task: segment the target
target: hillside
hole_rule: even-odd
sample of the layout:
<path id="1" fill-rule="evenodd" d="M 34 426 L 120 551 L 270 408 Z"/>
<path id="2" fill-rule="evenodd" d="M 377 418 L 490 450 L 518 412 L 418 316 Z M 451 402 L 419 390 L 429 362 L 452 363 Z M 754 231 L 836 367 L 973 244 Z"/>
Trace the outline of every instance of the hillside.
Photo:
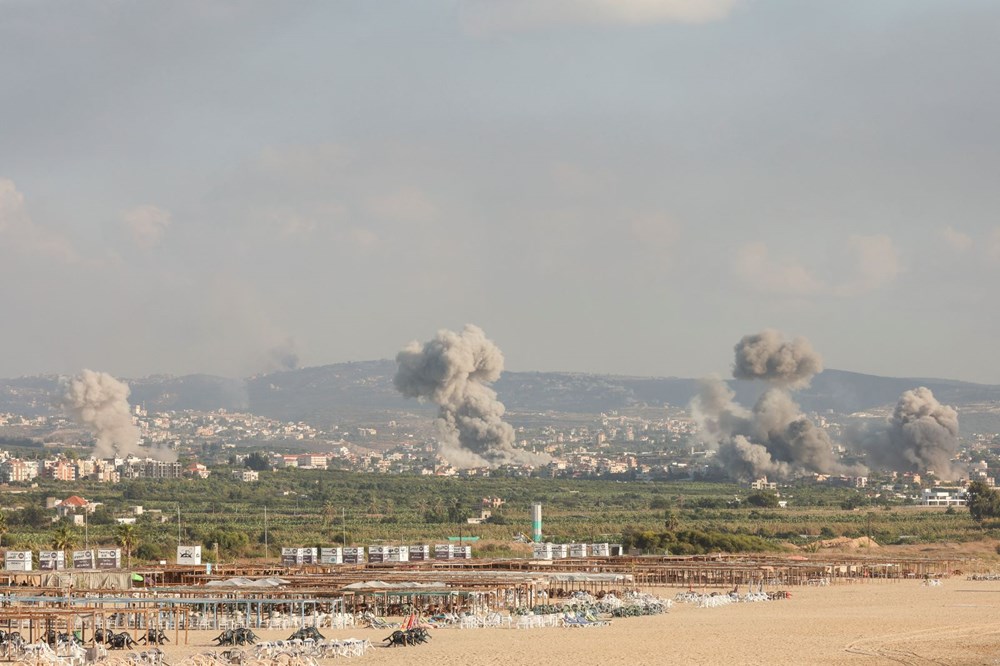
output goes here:
<path id="1" fill-rule="evenodd" d="M 396 364 L 388 360 L 337 364 L 286 371 L 237 380 L 207 375 L 157 376 L 128 380 L 132 390 L 132 404 L 144 404 L 149 410 L 248 410 L 259 415 L 286 420 L 302 420 L 323 424 L 336 420 L 367 420 L 405 412 L 433 413 L 434 407 L 403 399 L 391 386 Z M 616 376 L 550 372 L 506 372 L 494 387 L 510 412 L 547 412 L 596 413 L 642 406 L 687 406 L 697 389 L 696 379 Z M 815 377 L 811 386 L 795 394 L 804 410 L 845 414 L 891 406 L 903 391 L 921 385 L 929 387 L 942 402 L 959 408 L 965 432 L 1000 429 L 1000 386 L 936 379 L 882 377 L 828 369 Z M 0 410 L 28 415 L 53 412 L 60 390 L 57 376 L 0 380 Z M 731 381 L 740 403 L 752 404 L 765 387 L 758 383 Z"/>

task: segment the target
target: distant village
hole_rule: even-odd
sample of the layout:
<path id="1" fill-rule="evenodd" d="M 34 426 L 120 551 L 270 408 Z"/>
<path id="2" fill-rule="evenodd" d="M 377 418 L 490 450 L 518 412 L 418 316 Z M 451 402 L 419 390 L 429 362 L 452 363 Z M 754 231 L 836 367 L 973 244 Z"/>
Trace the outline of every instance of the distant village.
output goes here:
<path id="1" fill-rule="evenodd" d="M 133 421 L 140 431 L 138 452 L 115 458 L 93 458 L 91 440 L 62 415 L 31 417 L 0 412 L 0 427 L 10 441 L 14 432 L 33 445 L 0 449 L 0 482 L 7 484 L 33 484 L 39 479 L 67 482 L 86 480 L 108 484 L 137 479 L 207 478 L 220 472 L 246 483 L 256 482 L 262 470 L 291 468 L 437 476 L 536 476 L 556 478 L 597 478 L 642 481 L 669 479 L 713 480 L 712 452 L 699 444 L 695 423 L 680 410 L 661 419 L 614 413 L 575 418 L 564 424 L 557 415 L 543 425 L 516 427 L 519 447 L 551 455 L 551 463 L 538 468 L 522 466 L 458 469 L 439 456 L 434 438 L 411 432 L 397 421 L 320 430 L 306 423 L 282 422 L 244 413 L 183 411 L 151 414 L 140 406 L 133 407 Z M 812 482 L 854 488 L 872 488 L 902 502 L 946 506 L 963 505 L 964 486 L 975 479 L 993 486 L 1000 461 L 1000 437 L 992 433 L 965 436 L 958 467 L 969 471 L 962 479 L 937 479 L 930 473 L 883 474 L 878 477 L 812 475 Z M 776 480 L 748 479 L 746 484 L 753 490 L 779 490 Z M 818 415 L 817 424 L 834 430 L 839 426 Z"/>

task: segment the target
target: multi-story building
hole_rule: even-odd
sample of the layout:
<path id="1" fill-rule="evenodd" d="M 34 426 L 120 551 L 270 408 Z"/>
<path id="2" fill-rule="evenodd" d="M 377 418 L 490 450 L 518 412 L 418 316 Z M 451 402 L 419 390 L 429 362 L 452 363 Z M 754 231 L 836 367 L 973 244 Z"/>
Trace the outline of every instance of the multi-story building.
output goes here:
<path id="1" fill-rule="evenodd" d="M 51 461 L 45 461 L 44 468 L 44 477 L 59 481 L 72 481 L 76 480 L 76 468 L 74 464 L 64 459 L 58 459 Z"/>
<path id="2" fill-rule="evenodd" d="M 777 490 L 777 482 L 769 482 L 766 477 L 762 477 L 755 480 L 750 484 L 751 489 L 759 491 L 762 490 Z"/>
<path id="3" fill-rule="evenodd" d="M 122 477 L 129 479 L 141 478 L 146 479 L 178 479 L 182 477 L 183 469 L 181 463 L 177 462 L 169 462 L 146 459 L 147 460 L 131 460 L 122 467 Z"/>
<path id="4" fill-rule="evenodd" d="M 38 476 L 38 468 L 37 463 L 33 464 L 30 462 L 17 459 L 9 459 L 0 463 L 0 481 L 7 483 L 11 483 L 31 481 Z"/>
<path id="5" fill-rule="evenodd" d="M 328 460 L 325 454 L 305 454 L 298 456 L 297 466 L 301 468 L 322 469 L 327 469 Z"/>
<path id="6" fill-rule="evenodd" d="M 121 475 L 118 469 L 114 465 L 102 460 L 96 462 L 93 474 L 93 478 L 100 483 L 118 483 L 121 479 Z"/>
<path id="7" fill-rule="evenodd" d="M 966 505 L 965 488 L 955 488 L 935 487 L 922 490 L 921 505 L 926 506 L 962 506 Z"/>

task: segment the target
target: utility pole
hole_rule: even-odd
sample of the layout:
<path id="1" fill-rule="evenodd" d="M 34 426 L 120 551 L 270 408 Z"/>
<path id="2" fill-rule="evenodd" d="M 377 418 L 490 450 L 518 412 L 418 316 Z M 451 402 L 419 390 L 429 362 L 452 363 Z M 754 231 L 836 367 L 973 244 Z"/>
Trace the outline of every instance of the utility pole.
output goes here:
<path id="1" fill-rule="evenodd" d="M 268 535 L 267 512 L 267 508 L 265 504 L 264 509 L 264 526 L 265 556 L 266 560 L 269 556 L 268 547 Z"/>
<path id="2" fill-rule="evenodd" d="M 177 545 L 179 549 L 181 546 L 181 520 L 180 507 L 178 502 L 177 509 L 177 524 L 178 528 Z"/>
<path id="3" fill-rule="evenodd" d="M 342 528 L 343 532 L 342 543 L 342 548 L 346 548 L 347 544 L 346 537 L 347 536 L 346 529 L 346 508 L 342 507 Z"/>

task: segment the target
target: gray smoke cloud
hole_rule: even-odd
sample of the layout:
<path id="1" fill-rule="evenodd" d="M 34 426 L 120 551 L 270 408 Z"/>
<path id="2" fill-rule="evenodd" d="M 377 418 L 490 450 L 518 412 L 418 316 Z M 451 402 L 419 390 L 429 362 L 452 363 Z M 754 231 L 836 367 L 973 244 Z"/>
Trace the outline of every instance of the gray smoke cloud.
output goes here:
<path id="1" fill-rule="evenodd" d="M 730 476 L 739 480 L 750 480 L 764 476 L 781 479 L 813 473 L 826 474 L 860 473 L 860 469 L 845 466 L 836 459 L 833 443 L 826 432 L 806 417 L 791 396 L 790 389 L 808 385 L 813 375 L 822 370 L 822 361 L 806 339 L 785 340 L 779 332 L 767 330 L 757 334 L 744 336 L 736 346 L 733 374 L 736 378 L 765 380 L 771 385 L 760 397 L 751 411 L 733 401 L 735 395 L 720 378 L 703 379 L 691 406 L 692 415 L 698 425 L 701 440 L 717 451 L 716 462 Z"/>
<path id="2" fill-rule="evenodd" d="M 267 372 L 296 370 L 299 366 L 300 360 L 298 352 L 298 347 L 294 338 L 289 337 L 280 343 L 267 350 L 266 357 L 266 368 Z"/>
<path id="3" fill-rule="evenodd" d="M 951 462 L 958 451 L 959 424 L 957 411 L 950 406 L 942 405 L 927 387 L 918 387 L 901 395 L 890 418 L 885 422 L 856 429 L 849 434 L 852 446 L 865 452 L 873 466 L 888 470 L 917 472 L 931 470 L 942 479 L 953 479 L 958 472 Z"/>
<path id="4" fill-rule="evenodd" d="M 717 452 L 716 461 L 731 477 L 741 480 L 750 480 L 762 477 L 766 477 L 774 479 L 782 479 L 793 476 L 793 469 L 790 464 L 774 459 L 766 447 L 752 442 L 742 435 L 735 435 L 721 444 Z"/>
<path id="5" fill-rule="evenodd" d="M 774 384 L 794 388 L 807 386 L 812 377 L 822 371 L 822 360 L 806 339 L 800 337 L 786 342 L 779 331 L 767 329 L 760 333 L 744 336 L 735 347 L 735 359 L 733 376 L 738 379 L 764 379 Z"/>
<path id="6" fill-rule="evenodd" d="M 693 418 L 699 425 L 697 436 L 703 443 L 716 447 L 725 440 L 740 432 L 749 432 L 752 421 L 752 413 L 734 401 L 735 394 L 724 381 L 717 377 L 701 379 L 698 384 L 699 390 L 690 406 Z"/>
<path id="7" fill-rule="evenodd" d="M 62 405 L 69 416 L 92 432 L 96 440 L 94 457 L 103 458 L 133 454 L 139 457 L 150 457 L 167 460 L 176 459 L 172 452 L 156 449 L 144 449 L 139 445 L 140 433 L 138 428 L 133 422 L 128 399 L 130 392 L 128 385 L 109 374 L 85 369 L 78 375 L 65 381 Z"/>
<path id="8" fill-rule="evenodd" d="M 505 464 L 541 465 L 550 461 L 549 456 L 516 449 L 513 445 L 515 438 L 513 428 L 502 419 L 506 409 L 488 385 L 498 379 L 503 369 L 503 356 L 498 347 L 476 326 L 468 325 L 459 333 L 443 329 L 431 340 L 423 344 L 413 341 L 396 355 L 398 367 L 394 380 L 395 388 L 406 397 L 432 401 L 440 407 L 437 425 L 439 430 L 440 452 L 455 467 L 499 466 Z"/>

